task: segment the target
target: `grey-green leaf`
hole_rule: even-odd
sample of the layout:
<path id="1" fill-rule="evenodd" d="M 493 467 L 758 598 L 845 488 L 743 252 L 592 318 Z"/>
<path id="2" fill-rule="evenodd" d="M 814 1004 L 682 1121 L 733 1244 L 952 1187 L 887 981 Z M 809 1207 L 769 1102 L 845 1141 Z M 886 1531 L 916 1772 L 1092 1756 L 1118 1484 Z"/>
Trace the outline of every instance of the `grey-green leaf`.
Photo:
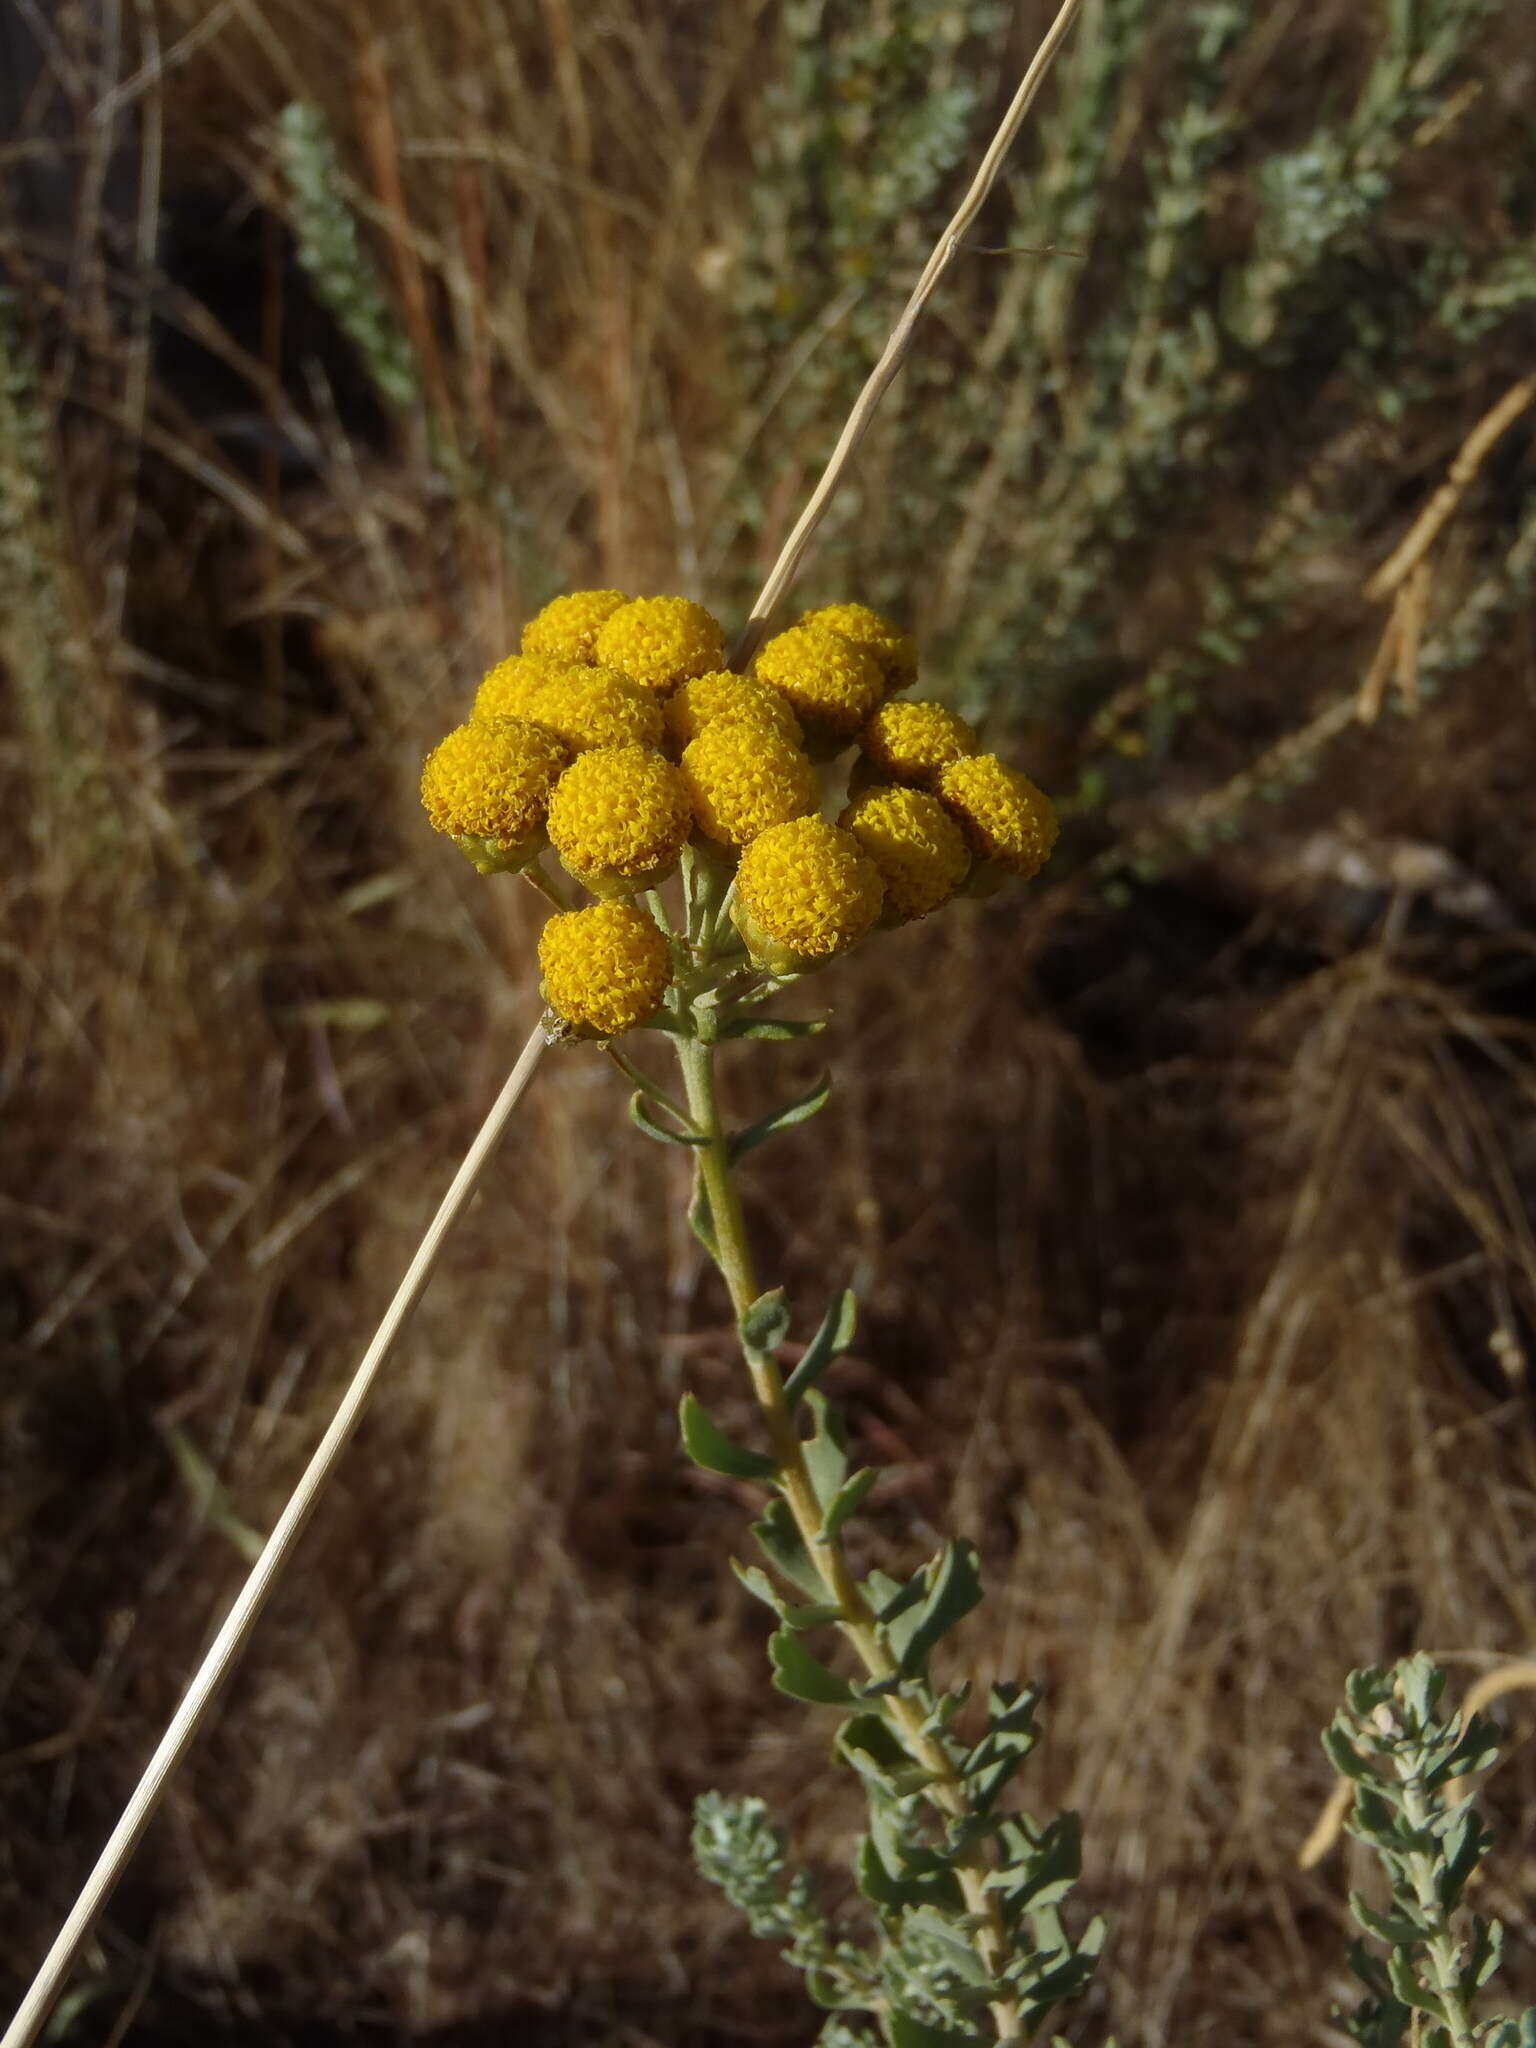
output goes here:
<path id="1" fill-rule="evenodd" d="M 680 1425 L 685 1448 L 692 1461 L 704 1469 L 729 1477 L 760 1481 L 775 1477 L 779 1468 L 772 1458 L 736 1444 L 716 1425 L 691 1393 L 685 1393 L 680 1404 Z"/>
<path id="2" fill-rule="evenodd" d="M 741 1015 L 723 1020 L 718 1027 L 717 1035 L 720 1040 L 749 1039 L 767 1041 L 785 1041 L 816 1035 L 826 1028 L 827 1018 L 796 1019 L 762 1016 Z"/>
<path id="3" fill-rule="evenodd" d="M 825 1105 L 831 1090 L 831 1075 L 822 1076 L 803 1096 L 733 1135 L 729 1141 L 729 1157 L 733 1165 L 772 1137 L 810 1119 Z"/>
<path id="4" fill-rule="evenodd" d="M 866 1468 L 853 1474 L 839 1489 L 824 1511 L 823 1526 L 819 1540 L 829 1545 L 836 1541 L 847 1523 L 855 1513 L 880 1476 L 878 1468 Z"/>
<path id="5" fill-rule="evenodd" d="M 929 1588 L 917 1623 L 907 1639 L 901 1658 L 902 1675 L 910 1676 L 922 1671 L 933 1646 L 977 1604 L 983 1596 L 975 1547 L 964 1540 L 952 1540 L 930 1570 Z"/>
<path id="6" fill-rule="evenodd" d="M 785 1399 L 792 1406 L 816 1384 L 834 1360 L 845 1353 L 852 1342 L 856 1325 L 856 1300 L 851 1290 L 843 1290 L 835 1300 L 785 1384 Z"/>
<path id="7" fill-rule="evenodd" d="M 659 1122 L 644 1095 L 638 1090 L 630 1097 L 629 1110 L 630 1121 L 647 1136 L 659 1142 L 690 1147 L 703 1147 L 709 1140 L 699 1133 L 682 1131 Z"/>
<path id="8" fill-rule="evenodd" d="M 787 1337 L 791 1321 L 791 1312 L 783 1289 L 779 1288 L 762 1295 L 750 1304 L 739 1320 L 739 1332 L 743 1345 L 750 1353 L 771 1354 Z"/>
<path id="9" fill-rule="evenodd" d="M 791 1697 L 810 1703 L 844 1706 L 852 1702 L 853 1695 L 848 1683 L 814 1657 L 793 1631 L 783 1627 L 769 1639 L 769 1653 L 773 1668 L 773 1684 Z"/>

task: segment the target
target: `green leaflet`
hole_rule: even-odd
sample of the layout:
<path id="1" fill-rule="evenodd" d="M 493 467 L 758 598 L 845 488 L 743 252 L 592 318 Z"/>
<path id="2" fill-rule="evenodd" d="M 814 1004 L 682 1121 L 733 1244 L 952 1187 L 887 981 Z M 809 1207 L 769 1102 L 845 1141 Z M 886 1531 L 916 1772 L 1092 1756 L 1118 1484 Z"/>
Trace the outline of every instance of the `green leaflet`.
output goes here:
<path id="1" fill-rule="evenodd" d="M 779 1468 L 772 1458 L 736 1444 L 715 1424 L 692 1393 L 685 1393 L 680 1403 L 679 1416 L 684 1446 L 691 1460 L 702 1468 L 724 1476 L 753 1480 L 767 1480 L 775 1476 Z"/>
<path id="2" fill-rule="evenodd" d="M 856 1325 L 856 1300 L 851 1290 L 843 1290 L 835 1300 L 785 1384 L 785 1397 L 791 1406 L 795 1405 L 819 1380 L 836 1358 L 844 1354 L 852 1343 Z"/>
<path id="3" fill-rule="evenodd" d="M 822 1108 L 830 1095 L 832 1077 L 826 1073 L 804 1095 L 782 1108 L 769 1114 L 731 1137 L 728 1148 L 730 1163 L 734 1165 L 773 1136 L 808 1120 Z"/>
<path id="4" fill-rule="evenodd" d="M 629 1098 L 629 1119 L 642 1133 L 659 1142 L 690 1147 L 703 1147 L 709 1141 L 700 1133 L 678 1131 L 659 1122 L 643 1094 L 638 1090 Z"/>
<path id="5" fill-rule="evenodd" d="M 741 1015 L 726 1019 L 718 1025 L 717 1036 L 721 1041 L 746 1039 L 768 1041 L 787 1041 L 817 1034 L 826 1029 L 827 1018 L 795 1019 Z"/>
<path id="6" fill-rule="evenodd" d="M 853 1693 L 849 1684 L 814 1657 L 792 1630 L 783 1627 L 769 1639 L 769 1652 L 775 1686 L 790 1696 L 808 1703 L 844 1706 L 852 1703 Z"/>
<path id="7" fill-rule="evenodd" d="M 742 1344 L 749 1353 L 770 1354 L 785 1340 L 790 1326 L 791 1315 L 784 1289 L 778 1288 L 764 1294 L 750 1304 L 739 1320 L 739 1332 Z"/>

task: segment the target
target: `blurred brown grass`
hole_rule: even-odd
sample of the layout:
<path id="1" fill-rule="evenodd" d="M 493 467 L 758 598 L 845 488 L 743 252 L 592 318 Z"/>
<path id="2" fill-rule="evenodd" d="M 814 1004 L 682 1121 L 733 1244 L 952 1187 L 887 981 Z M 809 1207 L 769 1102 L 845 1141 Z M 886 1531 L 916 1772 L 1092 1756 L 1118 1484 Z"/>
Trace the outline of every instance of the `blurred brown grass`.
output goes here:
<path id="1" fill-rule="evenodd" d="M 5 1542 L 0 1555 L 0 1874 L 15 1984 L 41 1949 L 240 1572 L 239 1554 L 178 1477 L 172 1444 L 217 1476 L 222 1521 L 268 1527 L 450 1167 L 533 1016 L 533 898 L 480 881 L 431 843 L 413 802 L 418 758 L 548 581 L 683 582 L 743 434 L 721 290 L 743 229 L 747 126 L 777 22 L 768 6 L 484 9 L 197 7 L 145 5 L 115 56 L 90 8 L 67 8 L 16 117 L 7 264 L 20 297 L 7 430 L 0 916 Z M 1532 647 L 1525 615 L 1433 702 L 1333 744 L 1318 780 L 1198 855 L 1178 840 L 1185 806 L 1360 682 L 1383 619 L 1358 593 L 1522 360 L 1519 327 L 1467 355 L 1395 438 L 1367 423 L 1344 469 L 1362 519 L 1308 559 L 1305 615 L 1285 613 L 1163 760 L 1080 823 L 1079 865 L 1025 906 L 972 907 L 884 942 L 831 983 L 834 1104 L 753 1178 L 752 1223 L 805 1318 L 847 1280 L 866 1309 L 840 1388 L 883 1480 L 870 1536 L 894 1569 L 955 1528 L 981 1543 L 993 1596 L 957 1655 L 1047 1683 L 1051 1727 L 1027 1796 L 1085 1811 L 1088 1895 L 1116 1929 L 1100 1992 L 1074 2039 L 1322 2041 L 1341 1976 L 1349 1853 L 1303 1877 L 1292 1862 L 1329 1781 L 1316 1740 L 1348 1667 L 1424 1645 L 1465 1672 L 1530 1648 L 1535 1498 L 1526 1374 L 1533 1296 Z M 825 1735 L 764 1689 L 759 1625 L 724 1568 L 749 1503 L 683 1469 L 671 1418 L 684 1384 L 728 1418 L 734 1393 L 725 1312 L 682 1226 L 678 1164 L 627 1133 L 613 1075 L 580 1057 L 550 1061 L 247 1665 L 113 1908 L 73 2010 L 71 2039 L 318 2040 L 353 2034 L 634 2042 L 810 2039 L 796 1991 L 689 1872 L 686 1815 L 702 1785 L 767 1792 L 834 1868 L 854 1810 L 824 1768 Z M 429 398 L 392 424 L 286 251 L 272 119 L 295 95 L 325 107 Z M 1453 597 L 1502 558 L 1530 463 L 1528 425 L 1500 447 L 1436 569 Z M 1516 1995 L 1536 1997 L 1521 1841 L 1536 1793 L 1517 1700 L 1514 1753 L 1489 1788 Z M 1178 644 L 1202 544 L 1171 531 L 1115 601 L 1133 666 Z M 1270 119 L 1357 34 L 1339 12 L 1247 84 Z M 793 516 L 798 471 L 765 433 L 749 456 L 767 505 L 730 568 L 741 579 Z M 1173 841 L 1158 878 L 1107 904 L 1080 865 L 1151 831 Z M 1082 757 L 1061 723 L 1030 735 L 1061 787 Z M 1484 172 L 1470 131 L 1445 186 L 1474 208 Z M 1250 523 L 1230 477 L 1197 524 Z M 1251 460 L 1290 478 L 1279 424 Z M 1279 421 L 1303 378 L 1287 364 L 1268 393 Z M 1288 487 L 1337 487 L 1322 457 Z"/>

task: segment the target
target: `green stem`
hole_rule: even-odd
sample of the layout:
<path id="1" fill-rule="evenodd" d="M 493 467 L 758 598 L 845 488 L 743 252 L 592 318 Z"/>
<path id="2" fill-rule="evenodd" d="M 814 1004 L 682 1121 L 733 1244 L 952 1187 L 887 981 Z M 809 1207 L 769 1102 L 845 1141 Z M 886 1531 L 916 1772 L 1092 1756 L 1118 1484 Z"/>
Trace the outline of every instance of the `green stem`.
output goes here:
<path id="1" fill-rule="evenodd" d="M 1453 2048 L 1473 2048 L 1475 2038 L 1470 2011 L 1462 1989 L 1459 1967 L 1460 1946 L 1441 1909 L 1435 1881 L 1436 1860 L 1430 1853 L 1410 1853 L 1405 1859 L 1419 1907 L 1434 1922 L 1436 1931 L 1425 1938 L 1425 1950 L 1434 1987 L 1444 2006 L 1447 2029 Z M 1404 1815 L 1415 1830 L 1426 1830 L 1431 1820 L 1430 1803 L 1416 1769 L 1411 1775 L 1400 1774 Z"/>
<path id="2" fill-rule="evenodd" d="M 804 1547 L 840 1616 L 838 1625 L 871 1679 L 884 1682 L 897 1676 L 898 1664 L 878 1632 L 876 1618 L 836 1538 L 826 1537 L 822 1509 L 776 1363 L 770 1354 L 744 1346 L 747 1366 L 780 1474 L 778 1481 Z M 676 1047 L 692 1124 L 707 1141 L 696 1154 L 717 1248 L 717 1262 L 739 1321 L 761 1292 L 753 1265 L 716 1088 L 713 1045 L 679 1037 Z M 916 1702 L 897 1693 L 879 1702 L 910 1755 L 930 1774 L 929 1796 L 948 1819 L 960 1819 L 970 1811 L 964 1782 L 947 1747 L 924 1732 L 925 1714 Z M 1007 1958 L 1008 1938 L 995 1897 L 983 1883 L 991 1866 L 982 1843 L 974 1843 L 957 1867 L 978 1953 L 990 1975 L 998 1974 Z M 1018 2006 L 1011 1998 L 990 2006 L 1000 2045 L 1021 2040 Z"/>

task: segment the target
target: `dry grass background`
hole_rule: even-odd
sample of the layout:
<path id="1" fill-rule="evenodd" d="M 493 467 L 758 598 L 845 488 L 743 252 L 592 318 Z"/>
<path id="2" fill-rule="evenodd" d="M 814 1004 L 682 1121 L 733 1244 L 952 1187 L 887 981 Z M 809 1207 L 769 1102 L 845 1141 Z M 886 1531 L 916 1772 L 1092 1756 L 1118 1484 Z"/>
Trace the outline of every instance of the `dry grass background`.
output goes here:
<path id="1" fill-rule="evenodd" d="M 12 107 L 4 456 L 0 928 L 5 1506 L 0 1572 L 0 1873 L 7 1979 L 19 1988 L 286 1488 L 531 1014 L 535 904 L 429 845 L 412 789 L 421 750 L 553 582 L 691 583 L 736 602 L 775 546 L 834 419 L 771 410 L 734 318 L 785 11 L 770 5 L 323 6 L 147 0 L 132 15 L 66 6 L 48 20 L 46 60 Z M 1055 786 L 1108 764 L 1051 886 L 897 935 L 836 977 L 833 1106 L 752 1178 L 752 1224 L 806 1316 L 844 1279 L 866 1304 L 860 1352 L 836 1369 L 869 1451 L 890 1463 L 871 1524 L 892 1569 L 956 1528 L 981 1543 L 993 1595 L 962 1649 L 981 1668 L 1044 1678 L 1051 1726 L 1028 1796 L 1084 1809 L 1088 1898 L 1113 1916 L 1110 1957 L 1074 2040 L 1322 2042 L 1340 1981 L 1348 1852 L 1306 1877 L 1292 1863 L 1328 1780 L 1316 1740 L 1348 1667 L 1425 1645 L 1465 1673 L 1535 1642 L 1536 1479 L 1525 1368 L 1532 1323 L 1535 651 L 1518 591 L 1492 644 L 1415 712 L 1341 732 L 1309 787 L 1235 813 L 1230 841 L 1189 846 L 1188 808 L 1357 688 L 1384 622 L 1359 589 L 1436 486 L 1464 435 L 1531 359 L 1528 306 L 1460 350 L 1428 346 L 1406 414 L 1376 419 L 1339 403 L 1325 306 L 1287 353 L 1258 366 L 1230 448 L 1132 523 L 1099 596 L 1115 641 L 1045 700 L 993 688 L 996 729 L 1018 725 Z M 794 1988 L 687 1868 L 687 1809 L 705 1784 L 767 1792 L 833 1858 L 853 1811 L 823 1769 L 824 1732 L 764 1689 L 760 1624 L 723 1567 L 747 1503 L 682 1466 L 672 1416 L 685 1383 L 731 1412 L 725 1309 L 681 1226 L 677 1163 L 627 1132 L 615 1078 L 592 1059 L 551 1060 L 220 1715 L 119 1895 L 62 2028 L 70 2041 L 801 2042 L 811 2033 Z M 294 96 L 325 107 L 428 401 L 393 421 L 292 263 L 272 122 Z M 905 413 L 822 579 L 864 595 L 936 546 L 952 550 L 909 607 L 950 648 L 1002 576 L 1025 588 L 1055 529 L 1009 499 L 928 506 L 899 471 Z M 1407 163 L 1354 281 L 1366 295 L 1414 263 L 1416 222 L 1497 243 L 1531 224 L 1493 190 L 1529 69 L 1513 0 L 1479 28 L 1458 78 L 1481 89 L 1475 118 Z M 1213 548 L 1331 503 L 1267 625 L 1172 731 L 1114 749 L 1120 690 L 1189 642 Z M 1374 10 L 1281 8 L 1236 49 L 1228 96 L 1254 136 L 1286 133 L 1368 59 Z M 1437 556 L 1432 621 L 1508 566 L 1531 495 L 1529 419 L 1500 441 Z M 1510 1982 L 1536 1997 L 1527 1863 L 1536 1781 L 1517 1699 L 1514 1750 L 1487 1795 L 1508 1842 L 1488 1886 L 1512 1927 Z M 1162 114 L 1171 10 L 1154 8 L 1116 102 L 1122 186 Z M 970 358 L 963 296 L 931 340 L 977 436 L 1013 397 Z M 1142 882 L 1106 901 L 1088 864 L 1167 842 Z M 1225 237 L 1243 220 L 1242 155 L 1204 188 Z M 1040 10 L 974 10 L 995 43 L 1024 47 Z"/>

